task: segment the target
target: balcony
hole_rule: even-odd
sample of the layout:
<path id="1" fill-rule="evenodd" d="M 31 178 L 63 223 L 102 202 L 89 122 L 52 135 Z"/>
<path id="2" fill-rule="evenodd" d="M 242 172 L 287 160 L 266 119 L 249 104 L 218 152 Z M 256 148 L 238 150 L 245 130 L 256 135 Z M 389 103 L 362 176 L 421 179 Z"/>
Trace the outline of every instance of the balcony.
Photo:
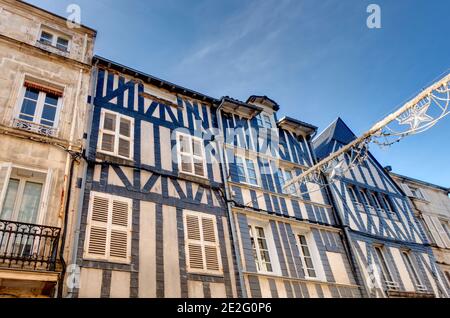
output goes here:
<path id="1" fill-rule="evenodd" d="M 56 271 L 56 263 L 58 252 L 58 247 L 61 229 L 54 227 L 10 221 L 0 220 L 0 269 L 5 268 L 30 271 L 48 271 L 52 272 Z"/>
<path id="2" fill-rule="evenodd" d="M 13 122 L 13 127 L 16 128 L 39 134 L 50 137 L 55 137 L 56 135 L 56 130 L 55 128 L 42 125 L 36 123 L 15 118 Z"/>

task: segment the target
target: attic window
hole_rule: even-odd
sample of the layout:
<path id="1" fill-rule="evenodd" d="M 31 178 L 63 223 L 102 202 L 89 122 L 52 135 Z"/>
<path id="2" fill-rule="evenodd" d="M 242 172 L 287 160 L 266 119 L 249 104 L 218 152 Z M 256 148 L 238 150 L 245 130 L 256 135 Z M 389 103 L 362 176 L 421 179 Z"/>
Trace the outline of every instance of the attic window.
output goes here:
<path id="1" fill-rule="evenodd" d="M 270 116 L 266 114 L 259 114 L 261 115 L 257 116 L 257 123 L 259 127 L 268 128 L 272 128 L 272 124 Z"/>
<path id="2" fill-rule="evenodd" d="M 42 30 L 40 35 L 39 42 L 45 45 L 54 47 L 60 50 L 60 51 L 67 52 L 69 51 L 69 45 L 70 41 L 68 36 L 63 35 L 56 32 L 45 29 L 46 30 Z"/>

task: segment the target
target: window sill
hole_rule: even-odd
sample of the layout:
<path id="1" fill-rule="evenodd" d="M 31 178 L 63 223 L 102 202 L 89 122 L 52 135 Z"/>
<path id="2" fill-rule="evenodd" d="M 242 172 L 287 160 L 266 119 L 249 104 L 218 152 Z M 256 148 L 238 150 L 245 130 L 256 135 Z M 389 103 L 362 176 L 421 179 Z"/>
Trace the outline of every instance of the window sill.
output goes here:
<path id="1" fill-rule="evenodd" d="M 44 126 L 36 123 L 23 120 L 22 119 L 14 118 L 13 123 L 13 128 L 15 128 L 42 135 L 49 137 L 56 137 L 57 133 L 57 129 L 52 127 Z"/>
<path id="2" fill-rule="evenodd" d="M 68 50 L 63 50 L 57 47 L 38 40 L 36 43 L 36 45 L 37 47 L 56 54 L 61 55 L 65 57 L 69 57 L 70 53 Z"/>
<path id="3" fill-rule="evenodd" d="M 201 177 L 196 175 L 183 172 L 179 172 L 178 175 L 179 177 L 187 180 L 190 181 L 205 185 L 209 187 L 211 186 L 211 184 L 210 180 L 205 177 Z"/>
<path id="4" fill-rule="evenodd" d="M 125 165 L 132 165 L 134 162 L 132 158 L 126 158 L 118 156 L 114 154 L 103 152 L 102 151 L 97 149 L 96 159 L 97 158 L 103 160 L 103 161 L 112 162 Z"/>

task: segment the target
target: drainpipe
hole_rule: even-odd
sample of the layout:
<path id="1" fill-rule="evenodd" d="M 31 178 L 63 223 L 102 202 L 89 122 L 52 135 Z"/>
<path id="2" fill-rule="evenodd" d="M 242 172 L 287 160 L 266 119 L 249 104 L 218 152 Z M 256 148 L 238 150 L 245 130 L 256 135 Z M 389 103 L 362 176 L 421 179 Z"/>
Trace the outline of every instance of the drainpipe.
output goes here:
<path id="1" fill-rule="evenodd" d="M 74 160 L 72 151 L 74 141 L 75 131 L 77 124 L 77 117 L 81 86 L 83 74 L 83 69 L 80 68 L 79 72 L 74 105 L 71 118 L 72 122 L 69 138 L 69 144 L 64 175 L 62 201 L 59 214 L 64 219 L 59 221 L 62 228 L 60 254 L 60 259 L 62 266 L 62 271 L 58 283 L 58 297 L 62 297 L 63 284 L 66 270 L 66 263 L 64 259 L 64 254 L 67 231 L 66 227 L 68 222 L 69 211 L 70 205 L 71 187 L 74 164 Z"/>
<path id="2" fill-rule="evenodd" d="M 350 262 L 353 274 L 356 280 L 360 282 L 359 286 L 363 286 L 364 290 L 369 298 L 371 298 L 371 293 L 364 279 L 357 274 L 357 268 L 362 276 L 363 272 L 355 252 L 354 247 L 350 238 L 350 234 L 347 226 L 344 226 L 341 215 L 337 209 L 337 205 L 333 194 L 330 189 L 328 185 L 324 188 L 331 202 L 332 207 L 335 212 L 334 214 L 339 227 L 343 230 L 344 246 L 349 262 Z M 311 137 L 308 141 L 308 153 L 313 163 L 318 161 L 316 156 L 314 152 L 312 152 L 312 148 Z M 329 180 L 325 177 L 321 176 L 327 181 Z M 356 264 L 354 263 L 356 259 Z"/>
<path id="3" fill-rule="evenodd" d="M 79 194 L 78 202 L 82 202 L 78 206 L 76 213 L 76 220 L 73 226 L 73 240 L 70 264 L 77 264 L 77 256 L 79 244 L 81 227 L 82 212 L 85 192 L 86 184 L 86 180 L 88 165 L 84 163 L 82 174 L 82 182 Z M 90 139 L 92 126 L 92 120 L 94 104 L 94 96 L 96 96 L 97 68 L 98 60 L 92 69 L 91 82 L 91 86 L 90 91 L 91 93 L 90 110 L 87 111 L 89 118 L 86 118 L 87 126 L 85 130 L 89 132 L 87 137 L 85 150 L 86 148 L 87 150 L 90 143 Z M 72 298 L 76 287 L 74 288 L 70 288 L 68 292 L 68 298 Z"/>
<path id="4" fill-rule="evenodd" d="M 223 105 L 223 100 L 216 110 L 216 116 L 218 123 L 220 133 L 224 139 L 218 139 L 218 145 L 221 163 L 220 163 L 225 193 L 225 198 L 227 209 L 228 219 L 231 231 L 231 234 L 233 242 L 233 248 L 235 252 L 240 287 L 243 298 L 248 298 L 242 269 L 242 265 L 237 233 L 232 211 L 231 198 L 228 181 L 226 168 L 225 163 L 225 142 L 224 144 L 225 137 L 225 133 L 223 129 L 221 111 L 220 111 Z"/>

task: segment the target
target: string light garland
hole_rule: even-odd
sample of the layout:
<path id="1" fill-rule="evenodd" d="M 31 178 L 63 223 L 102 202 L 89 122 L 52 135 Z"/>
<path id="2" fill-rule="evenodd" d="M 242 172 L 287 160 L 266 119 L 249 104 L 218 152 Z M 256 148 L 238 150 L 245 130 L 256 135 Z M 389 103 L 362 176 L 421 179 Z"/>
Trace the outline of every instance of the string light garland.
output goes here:
<path id="1" fill-rule="evenodd" d="M 405 137 L 425 132 L 433 127 L 441 120 L 450 114 L 450 71 L 442 78 L 422 91 L 415 97 L 406 103 L 401 107 L 378 122 L 367 131 L 353 141 L 334 152 L 297 176 L 286 182 L 282 186 L 283 193 L 300 196 L 305 194 L 319 191 L 324 188 L 335 183 L 338 177 L 343 175 L 366 161 L 369 153 L 369 146 L 371 142 L 382 147 L 388 147 L 400 141 Z M 309 183 L 313 183 L 319 188 L 314 190 L 300 192 L 301 185 L 305 185 Z M 249 206 L 263 195 L 259 195 L 258 197 L 244 205 Z M 284 192 L 288 188 L 294 188 L 296 191 Z M 324 181 L 323 175 L 328 176 L 328 182 Z"/>

